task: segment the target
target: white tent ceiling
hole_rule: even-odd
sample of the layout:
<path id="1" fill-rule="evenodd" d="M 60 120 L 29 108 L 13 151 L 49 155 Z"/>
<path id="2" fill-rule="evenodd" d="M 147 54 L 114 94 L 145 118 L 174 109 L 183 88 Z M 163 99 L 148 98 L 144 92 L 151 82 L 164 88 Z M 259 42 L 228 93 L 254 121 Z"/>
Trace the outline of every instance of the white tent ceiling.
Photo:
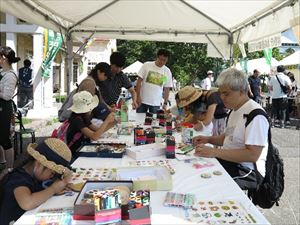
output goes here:
<path id="1" fill-rule="evenodd" d="M 147 40 L 181 42 L 191 42 L 208 43 L 208 55 L 218 57 L 229 58 L 231 51 L 231 44 L 238 42 L 244 43 L 281 32 L 299 23 L 299 2 L 295 0 L 217 0 L 211 1 L 205 0 L 92 0 L 4 0 L 0 0 L 1 11 L 6 12 L 31 23 L 65 33 L 72 33 L 73 37 L 83 40 L 95 32 L 93 37 L 135 40 Z"/>

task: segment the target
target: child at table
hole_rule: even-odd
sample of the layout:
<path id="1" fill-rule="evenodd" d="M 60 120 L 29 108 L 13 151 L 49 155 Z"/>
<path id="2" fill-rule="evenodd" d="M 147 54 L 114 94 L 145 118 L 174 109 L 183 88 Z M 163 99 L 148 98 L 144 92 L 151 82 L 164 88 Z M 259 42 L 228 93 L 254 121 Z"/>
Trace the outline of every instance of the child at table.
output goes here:
<path id="1" fill-rule="evenodd" d="M 92 96 L 91 92 L 84 91 L 76 93 L 73 97 L 73 105 L 68 109 L 72 111 L 71 117 L 67 120 L 69 121 L 69 126 L 67 130 L 67 139 L 66 141 L 74 156 L 76 157 L 76 151 L 84 142 L 88 142 L 91 140 L 95 141 L 99 139 L 101 135 L 109 129 L 114 126 L 115 122 L 115 115 L 112 111 L 102 123 L 97 126 L 91 123 L 92 117 L 93 117 L 92 112 L 93 109 L 98 106 L 99 100 L 97 95 Z M 79 134 L 79 138 L 74 138 L 74 137 Z"/>
<path id="2" fill-rule="evenodd" d="M 37 207 L 54 195 L 61 192 L 69 182 L 72 176 L 72 173 L 69 166 L 72 156 L 71 152 L 67 145 L 61 140 L 53 138 L 48 138 L 38 145 L 36 144 L 29 144 L 27 150 L 30 157 L 24 165 L 24 166 L 16 168 L 5 176 L 0 183 L 0 225 L 9 225 L 12 221 L 16 221 L 25 211 L 33 209 Z M 44 189 L 42 185 L 43 181 L 53 178 L 56 174 L 61 177 L 54 181 L 52 185 Z"/>

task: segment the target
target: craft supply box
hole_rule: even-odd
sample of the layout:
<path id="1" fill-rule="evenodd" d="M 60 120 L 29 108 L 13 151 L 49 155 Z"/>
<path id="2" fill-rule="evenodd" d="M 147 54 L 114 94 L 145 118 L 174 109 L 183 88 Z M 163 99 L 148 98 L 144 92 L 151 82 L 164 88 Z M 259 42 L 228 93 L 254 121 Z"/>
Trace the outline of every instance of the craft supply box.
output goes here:
<path id="1" fill-rule="evenodd" d="M 129 148 L 127 148 L 126 153 L 128 156 L 136 160 L 139 160 L 157 156 L 164 155 L 165 153 L 165 144 L 161 143 L 153 143 L 151 144 L 141 145 L 137 146 L 133 146 Z"/>
<path id="2" fill-rule="evenodd" d="M 74 211 L 73 220 L 95 220 L 95 208 L 94 204 L 80 204 L 82 199 L 84 198 L 84 195 L 87 191 L 95 189 L 104 189 L 110 187 L 123 186 L 127 186 L 131 190 L 133 190 L 133 182 L 128 180 L 122 181 L 87 181 L 81 190 L 74 203 Z M 151 209 L 149 205 L 140 207 L 141 208 L 136 208 L 128 210 L 127 204 L 120 207 L 122 208 L 103 210 L 103 215 L 102 216 L 106 214 L 112 216 L 118 216 L 122 217 L 122 220 L 127 220 L 126 224 L 152 224 L 150 219 L 151 215 Z"/>
<path id="3" fill-rule="evenodd" d="M 91 157 L 110 158 L 122 158 L 124 154 L 126 151 L 126 144 L 124 143 L 90 143 L 88 144 L 83 145 L 78 149 L 77 154 L 78 156 L 85 157 Z M 96 147 L 97 148 L 102 145 L 112 146 L 120 146 L 121 152 L 113 152 L 108 149 L 109 148 L 98 151 L 96 151 Z M 89 151 L 83 150 L 87 147 L 93 147 L 95 148 L 95 151 Z"/>
<path id="4" fill-rule="evenodd" d="M 172 178 L 170 173 L 168 169 L 164 167 L 160 166 L 146 166 L 144 167 L 126 167 L 118 168 L 116 174 L 117 178 L 115 179 L 120 180 L 132 180 L 133 182 L 133 190 L 143 190 L 147 189 L 151 191 L 162 191 L 171 190 L 172 188 Z"/>

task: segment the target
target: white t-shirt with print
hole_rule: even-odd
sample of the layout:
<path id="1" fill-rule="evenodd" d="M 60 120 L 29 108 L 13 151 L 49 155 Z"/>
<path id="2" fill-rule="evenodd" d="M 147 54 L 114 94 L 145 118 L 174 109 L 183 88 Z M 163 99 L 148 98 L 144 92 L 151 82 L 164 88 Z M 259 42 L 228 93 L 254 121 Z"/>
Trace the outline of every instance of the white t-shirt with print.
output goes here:
<path id="1" fill-rule="evenodd" d="M 269 124 L 266 118 L 262 115 L 257 115 L 247 127 L 245 127 L 246 119 L 243 115 L 248 114 L 253 110 L 258 108 L 262 108 L 259 104 L 252 100 L 249 100 L 242 106 L 236 111 L 232 111 L 229 117 L 227 125 L 225 132 L 225 137 L 223 145 L 223 149 L 236 149 L 245 148 L 245 145 L 251 145 L 264 146 L 261 155 L 256 163 L 258 171 L 260 172 L 262 176 L 265 176 L 265 166 L 266 158 L 268 150 L 268 132 Z M 254 164 L 251 162 L 243 162 L 241 164 L 251 169 L 254 169 Z"/>
<path id="2" fill-rule="evenodd" d="M 273 87 L 272 94 L 272 99 L 285 98 L 287 97 L 287 94 L 283 93 L 283 92 L 279 83 L 276 77 L 276 75 L 275 75 L 270 78 L 270 83 L 269 85 Z M 279 73 L 277 74 L 278 78 L 283 86 L 291 85 L 291 81 L 289 77 L 286 75 L 282 73 Z"/>
<path id="3" fill-rule="evenodd" d="M 159 67 L 155 65 L 155 62 L 145 62 L 138 73 L 138 76 L 143 79 L 141 88 L 140 93 L 142 103 L 153 106 L 160 106 L 160 105 L 162 98 L 163 88 L 166 87 L 172 88 L 172 75 L 170 69 L 166 66 Z"/>

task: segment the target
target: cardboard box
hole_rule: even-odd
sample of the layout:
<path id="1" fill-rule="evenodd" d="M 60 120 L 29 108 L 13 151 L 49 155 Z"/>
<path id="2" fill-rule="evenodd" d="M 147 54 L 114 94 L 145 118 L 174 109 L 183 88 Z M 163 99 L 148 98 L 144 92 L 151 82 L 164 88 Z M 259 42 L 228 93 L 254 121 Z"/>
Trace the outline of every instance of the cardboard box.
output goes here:
<path id="1" fill-rule="evenodd" d="M 151 210 L 149 205 L 138 208 L 128 209 L 127 205 L 123 205 L 119 208 L 104 210 L 95 213 L 95 208 L 94 204 L 80 204 L 82 199 L 84 198 L 84 194 L 88 191 L 94 189 L 104 189 L 108 187 L 127 186 L 131 190 L 133 190 L 133 182 L 128 180 L 124 181 L 87 181 L 80 192 L 76 199 L 74 203 L 74 209 L 73 220 L 95 220 L 95 224 L 105 224 L 109 221 L 117 221 L 121 218 L 129 221 L 124 223 L 131 224 L 152 224 L 150 219 L 151 215 Z"/>
<path id="2" fill-rule="evenodd" d="M 163 155 L 165 154 L 165 144 L 161 143 L 151 143 L 153 144 L 149 144 L 137 146 L 133 146 L 129 148 L 127 148 L 126 153 L 128 156 L 136 160 L 146 159 L 146 158 Z"/>
<path id="3" fill-rule="evenodd" d="M 161 191 L 172 190 L 172 178 L 170 173 L 168 169 L 164 167 L 156 166 L 148 166 L 146 167 L 128 167 L 118 168 L 117 171 L 117 179 L 120 180 L 132 180 L 133 182 L 133 190 L 143 190 L 147 189 L 151 191 Z"/>

